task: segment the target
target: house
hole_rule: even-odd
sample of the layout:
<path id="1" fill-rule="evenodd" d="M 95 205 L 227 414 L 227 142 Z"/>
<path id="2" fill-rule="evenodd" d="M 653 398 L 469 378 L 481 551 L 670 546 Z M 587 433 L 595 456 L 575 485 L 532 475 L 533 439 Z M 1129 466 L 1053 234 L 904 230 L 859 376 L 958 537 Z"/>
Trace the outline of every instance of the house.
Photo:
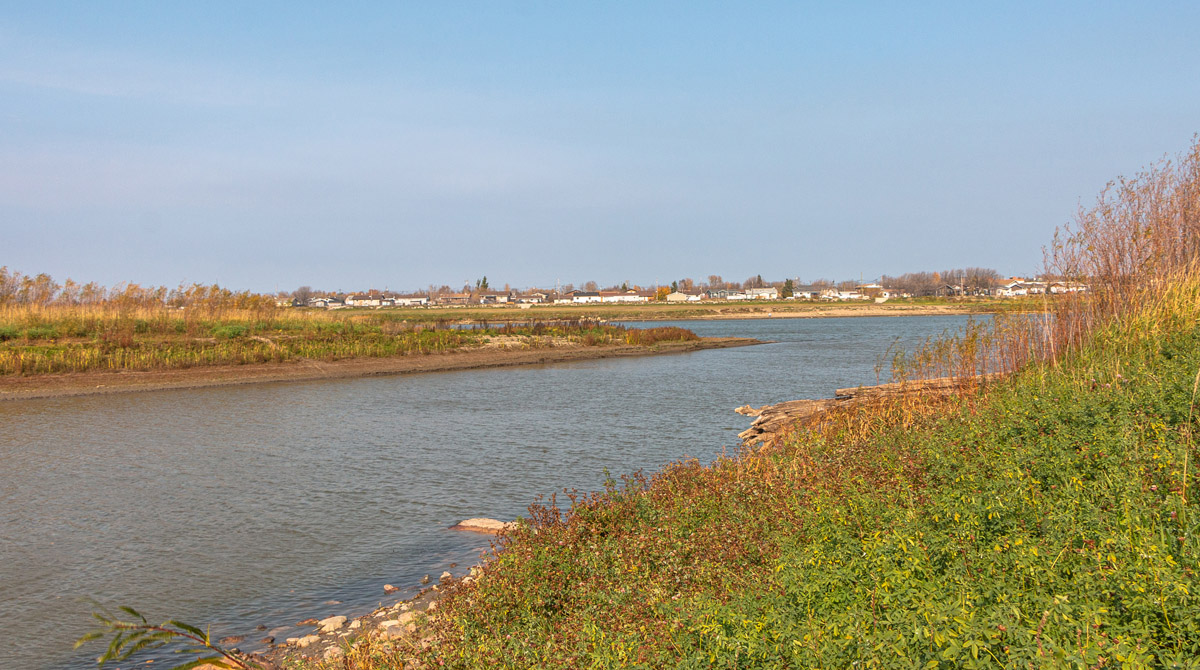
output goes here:
<path id="1" fill-rule="evenodd" d="M 438 296 L 434 299 L 434 303 L 440 305 L 465 305 L 470 301 L 471 295 L 468 293 L 453 293 L 449 294 L 443 294 Z"/>
<path id="2" fill-rule="evenodd" d="M 567 295 L 571 296 L 571 302 L 576 303 L 596 303 L 603 302 L 600 293 L 596 291 L 585 291 L 577 290 L 569 293 Z"/>
<path id="3" fill-rule="evenodd" d="M 860 294 L 869 298 L 882 298 L 886 299 L 893 297 L 893 293 L 888 289 L 877 283 L 860 284 L 855 287 L 855 291 Z"/>
<path id="4" fill-rule="evenodd" d="M 608 303 L 643 303 L 651 299 L 635 290 L 627 290 L 625 291 L 600 291 L 601 302 Z"/>
<path id="5" fill-rule="evenodd" d="M 546 292 L 536 291 L 532 291 L 527 293 L 514 295 L 513 300 L 520 304 L 539 304 L 547 302 L 548 295 Z"/>
<path id="6" fill-rule="evenodd" d="M 477 293 L 480 304 L 505 304 L 509 302 L 510 296 L 508 292 L 494 291 L 481 291 Z"/>
<path id="7" fill-rule="evenodd" d="M 796 285 L 793 289 L 793 298 L 798 299 L 803 299 L 812 300 L 820 297 L 823 290 L 823 287 L 815 285 Z"/>
<path id="8" fill-rule="evenodd" d="M 311 298 L 307 304 L 311 307 L 316 307 L 328 309 L 333 309 L 342 308 L 346 306 L 344 301 L 335 297 L 318 297 L 316 298 Z"/>
<path id="9" fill-rule="evenodd" d="M 668 294 L 665 298 L 667 302 L 699 302 L 703 297 L 699 294 L 688 293 L 679 291 L 675 291 Z"/>
<path id="10" fill-rule="evenodd" d="M 415 306 L 427 306 L 429 303 L 429 299 L 427 296 L 412 295 L 408 296 L 394 296 L 394 302 L 396 306 L 412 307 Z"/>
<path id="11" fill-rule="evenodd" d="M 1061 294 L 1083 292 L 1088 291 L 1088 286 L 1082 283 L 1062 281 L 1056 281 L 1049 284 L 1049 292 L 1053 294 Z"/>
<path id="12" fill-rule="evenodd" d="M 345 300 L 345 305 L 353 307 L 375 307 L 394 306 L 394 299 L 374 293 L 368 294 L 352 294 L 347 296 Z"/>
<path id="13" fill-rule="evenodd" d="M 779 298 L 778 290 L 774 287 L 766 287 L 762 288 L 756 288 L 746 289 L 744 292 L 748 299 L 753 299 L 776 300 Z"/>

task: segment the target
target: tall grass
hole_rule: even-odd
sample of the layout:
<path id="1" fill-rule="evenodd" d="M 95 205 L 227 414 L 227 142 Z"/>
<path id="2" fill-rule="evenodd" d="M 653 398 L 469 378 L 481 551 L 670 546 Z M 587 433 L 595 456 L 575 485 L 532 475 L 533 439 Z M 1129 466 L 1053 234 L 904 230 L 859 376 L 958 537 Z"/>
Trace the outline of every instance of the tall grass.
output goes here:
<path id="1" fill-rule="evenodd" d="M 1080 207 L 1073 221 L 1059 229 L 1045 252 L 1045 275 L 1073 286 L 1086 286 L 1089 290 L 1041 296 L 1042 312 L 1031 314 L 1000 313 L 989 321 L 973 321 L 959 334 L 933 338 L 913 351 L 897 353 L 893 358 L 893 377 L 897 380 L 937 377 L 972 377 L 994 373 L 1008 374 L 1034 364 L 1051 364 L 1085 344 L 1096 330 L 1121 319 L 1138 319 L 1149 337 L 1178 328 L 1191 284 L 1200 263 L 1200 137 L 1196 137 L 1191 147 L 1173 160 L 1164 159 L 1130 178 L 1121 177 L 1107 184 L 1091 207 Z"/>

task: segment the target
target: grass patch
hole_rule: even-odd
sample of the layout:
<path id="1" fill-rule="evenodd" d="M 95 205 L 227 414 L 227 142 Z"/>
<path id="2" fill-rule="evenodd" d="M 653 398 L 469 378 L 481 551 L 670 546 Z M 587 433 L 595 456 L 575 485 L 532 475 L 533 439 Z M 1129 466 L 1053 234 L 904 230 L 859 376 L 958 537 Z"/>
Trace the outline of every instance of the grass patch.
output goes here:
<path id="1" fill-rule="evenodd" d="M 570 344 L 589 346 L 633 345 L 650 347 L 661 342 L 698 340 L 691 331 L 677 328 L 636 329 L 580 319 L 491 323 L 487 322 L 459 328 L 447 323 L 412 323 L 376 310 L 368 313 L 276 310 L 227 311 L 219 315 L 197 315 L 166 308 L 141 308 L 135 315 L 116 310 L 65 308 L 0 308 L 0 374 L 25 375 L 102 370 L 155 370 L 299 360 L 335 360 L 358 357 L 387 357 L 439 353 L 484 345 L 491 338 L 503 336 L 512 348 L 536 348 Z"/>

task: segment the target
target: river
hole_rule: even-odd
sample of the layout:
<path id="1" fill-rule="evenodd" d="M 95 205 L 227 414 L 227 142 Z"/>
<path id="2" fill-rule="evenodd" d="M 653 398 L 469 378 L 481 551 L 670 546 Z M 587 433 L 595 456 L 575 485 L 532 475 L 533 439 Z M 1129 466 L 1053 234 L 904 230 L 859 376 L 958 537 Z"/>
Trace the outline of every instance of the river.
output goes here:
<path id="1" fill-rule="evenodd" d="M 727 448 L 732 451 L 750 420 L 733 412 L 733 407 L 831 395 L 836 387 L 877 383 L 876 368 L 893 342 L 908 346 L 966 323 L 964 316 L 701 321 L 674 323 L 706 336 L 743 336 L 775 341 L 760 346 L 672 355 L 390 377 L 251 385 L 82 397 L 0 402 L 0 640 L 0 668 L 92 668 L 101 644 L 73 652 L 70 643 L 90 627 L 88 597 L 108 605 L 134 605 L 154 621 L 173 617 L 210 627 L 215 636 L 245 634 L 252 649 L 261 624 L 280 637 L 295 634 L 294 622 L 311 617 L 361 614 L 414 593 L 423 575 L 465 571 L 489 545 L 488 537 L 446 530 L 458 520 L 478 516 L 514 519 L 540 494 L 601 488 L 606 472 L 618 475 L 691 457 L 709 462 Z M 384 596 L 384 583 L 404 587 L 400 593 Z"/>

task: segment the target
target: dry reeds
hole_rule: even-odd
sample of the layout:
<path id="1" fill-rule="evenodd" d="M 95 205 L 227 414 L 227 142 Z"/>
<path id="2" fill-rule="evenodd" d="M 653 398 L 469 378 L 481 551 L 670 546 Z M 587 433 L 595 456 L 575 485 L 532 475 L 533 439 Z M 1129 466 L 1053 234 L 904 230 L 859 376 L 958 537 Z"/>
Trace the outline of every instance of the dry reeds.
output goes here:
<path id="1" fill-rule="evenodd" d="M 1043 312 L 1031 315 L 997 315 L 988 325 L 972 321 L 962 333 L 930 340 L 917 350 L 892 356 L 893 379 L 900 380 L 951 376 L 967 378 L 992 373 L 1010 373 L 1033 363 L 1052 363 L 1083 345 L 1097 329 L 1114 323 L 1136 319 L 1141 332 L 1150 336 L 1175 326 L 1180 315 L 1194 313 L 1194 278 L 1200 256 L 1200 136 L 1188 150 L 1173 160 L 1163 160 L 1129 178 L 1119 178 L 1107 184 L 1092 207 L 1080 207 L 1073 221 L 1057 231 L 1051 245 L 1045 249 L 1045 279 L 1061 291 L 1043 296 Z"/>

